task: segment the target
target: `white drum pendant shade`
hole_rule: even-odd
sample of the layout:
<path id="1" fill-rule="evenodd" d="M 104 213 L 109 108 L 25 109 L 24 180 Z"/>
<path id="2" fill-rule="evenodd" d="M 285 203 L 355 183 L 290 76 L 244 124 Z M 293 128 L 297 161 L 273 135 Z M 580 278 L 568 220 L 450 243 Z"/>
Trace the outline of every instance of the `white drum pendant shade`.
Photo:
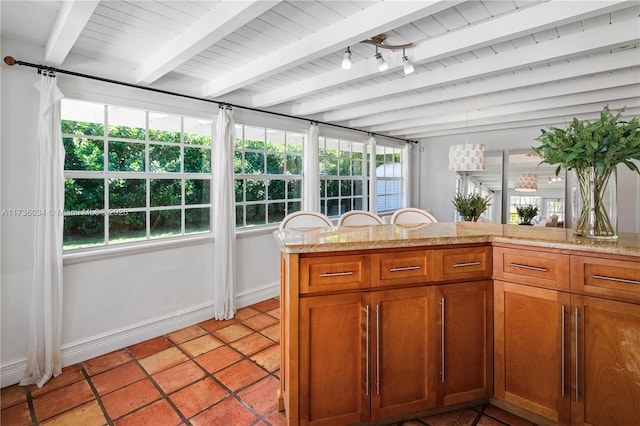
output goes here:
<path id="1" fill-rule="evenodd" d="M 484 154 L 485 148 L 485 144 L 464 144 L 454 145 L 450 147 L 449 154 L 449 171 L 467 171 L 484 170 L 485 164 L 485 158 Z"/>
<path id="2" fill-rule="evenodd" d="M 537 191 L 538 187 L 538 177 L 534 174 L 526 173 L 524 174 L 516 175 L 515 184 L 515 191 L 524 192 L 532 192 Z"/>

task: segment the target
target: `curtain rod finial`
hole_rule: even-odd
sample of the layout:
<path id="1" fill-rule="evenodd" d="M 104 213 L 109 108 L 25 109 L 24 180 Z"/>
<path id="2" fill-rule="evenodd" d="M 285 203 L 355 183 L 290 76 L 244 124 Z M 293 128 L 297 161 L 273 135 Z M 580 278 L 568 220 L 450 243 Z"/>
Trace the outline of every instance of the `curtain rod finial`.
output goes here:
<path id="1" fill-rule="evenodd" d="M 12 66 L 16 64 L 16 59 L 11 56 L 6 56 L 5 58 L 4 56 L 4 61 L 8 66 Z"/>

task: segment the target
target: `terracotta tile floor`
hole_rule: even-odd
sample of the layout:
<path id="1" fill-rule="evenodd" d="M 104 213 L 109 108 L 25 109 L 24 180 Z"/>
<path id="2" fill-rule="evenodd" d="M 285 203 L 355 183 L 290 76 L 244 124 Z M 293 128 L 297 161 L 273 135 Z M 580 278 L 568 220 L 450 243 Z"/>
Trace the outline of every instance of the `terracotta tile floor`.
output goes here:
<path id="1" fill-rule="evenodd" d="M 209 320 L 63 369 L 63 374 L 51 380 L 41 389 L 15 385 L 1 389 L 0 425 L 4 426 L 37 425 L 99 426 L 104 425 L 149 425 L 153 426 L 174 425 L 227 425 L 231 426 L 254 425 L 286 425 L 284 415 L 276 410 L 276 391 L 279 385 L 279 302 L 276 297 L 239 310 L 235 319 L 226 321 Z M 432 426 L 455 425 L 530 425 L 532 424 L 492 406 L 482 406 L 404 422 L 403 426 L 426 425 Z"/>

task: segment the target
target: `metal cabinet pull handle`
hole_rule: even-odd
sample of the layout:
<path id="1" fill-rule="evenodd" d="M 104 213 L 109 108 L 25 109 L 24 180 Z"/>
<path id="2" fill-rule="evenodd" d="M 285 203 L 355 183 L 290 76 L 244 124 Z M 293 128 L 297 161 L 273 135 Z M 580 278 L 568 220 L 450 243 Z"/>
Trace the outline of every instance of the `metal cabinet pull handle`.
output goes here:
<path id="1" fill-rule="evenodd" d="M 323 273 L 318 276 L 322 277 L 326 277 L 345 276 L 352 275 L 355 273 L 352 271 L 347 271 L 343 272 L 327 273 Z"/>
<path id="2" fill-rule="evenodd" d="M 578 347 L 579 339 L 578 337 L 579 333 L 579 310 L 576 306 L 575 311 L 575 401 L 578 402 L 579 400 L 579 376 L 578 378 L 579 372 L 579 351 Z"/>
<path id="3" fill-rule="evenodd" d="M 415 265 L 416 266 L 397 267 L 389 268 L 390 272 L 406 271 L 410 270 L 414 270 L 421 269 L 421 266 Z"/>
<path id="4" fill-rule="evenodd" d="M 618 278 L 605 276 L 597 275 L 593 275 L 593 278 L 598 279 L 624 283 L 635 284 L 640 285 L 640 281 L 636 280 Z"/>
<path id="5" fill-rule="evenodd" d="M 445 381 L 445 299 L 446 298 L 442 297 L 440 303 L 441 307 L 441 346 L 442 350 L 441 369 L 441 382 L 444 383 Z"/>
<path id="6" fill-rule="evenodd" d="M 561 317 L 561 397 L 564 398 L 565 396 L 565 306 L 564 304 L 560 307 L 562 308 Z"/>
<path id="7" fill-rule="evenodd" d="M 455 263 L 451 266 L 454 268 L 464 267 L 469 266 L 474 266 L 479 265 L 482 263 L 478 261 L 474 262 L 460 263 Z"/>
<path id="8" fill-rule="evenodd" d="M 543 272 L 547 272 L 549 270 L 546 268 L 538 267 L 520 264 L 514 263 L 510 263 L 509 266 L 525 269 L 539 271 Z"/>
<path id="9" fill-rule="evenodd" d="M 366 395 L 369 395 L 369 386 L 370 388 L 369 380 L 370 368 L 369 364 L 370 362 L 369 358 L 370 342 L 370 332 L 369 327 L 370 317 L 369 319 L 370 313 L 370 309 L 369 305 L 366 305 L 366 368 L 365 389 Z"/>
<path id="10" fill-rule="evenodd" d="M 378 396 L 380 393 L 380 306 L 378 303 L 376 306 L 376 389 Z"/>

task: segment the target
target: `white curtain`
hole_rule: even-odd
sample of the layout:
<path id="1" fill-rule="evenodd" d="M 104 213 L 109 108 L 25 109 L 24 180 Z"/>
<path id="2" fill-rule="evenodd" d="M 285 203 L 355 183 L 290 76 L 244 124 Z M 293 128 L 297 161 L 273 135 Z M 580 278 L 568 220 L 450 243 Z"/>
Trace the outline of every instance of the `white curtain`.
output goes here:
<path id="1" fill-rule="evenodd" d="M 25 374 L 19 385 L 26 386 L 34 383 L 41 388 L 51 377 L 61 374 L 63 270 L 62 256 L 63 240 L 63 217 L 61 213 L 64 207 L 64 147 L 62 142 L 60 124 L 60 100 L 63 96 L 57 86 L 55 78 L 44 73 L 36 86 L 40 93 L 40 98 L 37 129 L 37 145 L 35 207 L 41 214 L 36 216 L 35 233 L 34 279 L 31 287 L 27 362 Z"/>
<path id="2" fill-rule="evenodd" d="M 303 180 L 303 204 L 302 209 L 308 211 L 320 211 L 320 186 L 319 163 L 319 129 L 317 124 L 312 123 L 309 130 L 309 134 L 304 147 L 303 160 L 304 179 Z"/>
<path id="3" fill-rule="evenodd" d="M 234 152 L 235 128 L 232 111 L 229 107 L 224 107 L 221 104 L 217 122 L 215 145 L 213 155 L 213 180 L 214 184 L 213 197 L 213 225 L 215 237 L 214 278 L 214 318 L 220 320 L 233 318 L 235 311 L 235 207 L 234 180 Z"/>
<path id="4" fill-rule="evenodd" d="M 369 211 L 373 213 L 377 213 L 377 191 L 376 184 L 377 186 L 376 173 L 376 140 L 374 136 L 370 136 L 368 140 L 370 156 L 370 161 L 369 166 L 370 170 L 369 191 Z"/>
<path id="5" fill-rule="evenodd" d="M 402 183 L 403 189 L 402 193 L 401 206 L 406 206 L 410 205 L 409 201 L 411 193 L 413 195 L 413 179 L 409 179 L 409 176 L 413 176 L 413 168 L 414 160 L 412 155 L 413 147 L 411 143 L 406 143 L 403 149 L 402 156 Z"/>

